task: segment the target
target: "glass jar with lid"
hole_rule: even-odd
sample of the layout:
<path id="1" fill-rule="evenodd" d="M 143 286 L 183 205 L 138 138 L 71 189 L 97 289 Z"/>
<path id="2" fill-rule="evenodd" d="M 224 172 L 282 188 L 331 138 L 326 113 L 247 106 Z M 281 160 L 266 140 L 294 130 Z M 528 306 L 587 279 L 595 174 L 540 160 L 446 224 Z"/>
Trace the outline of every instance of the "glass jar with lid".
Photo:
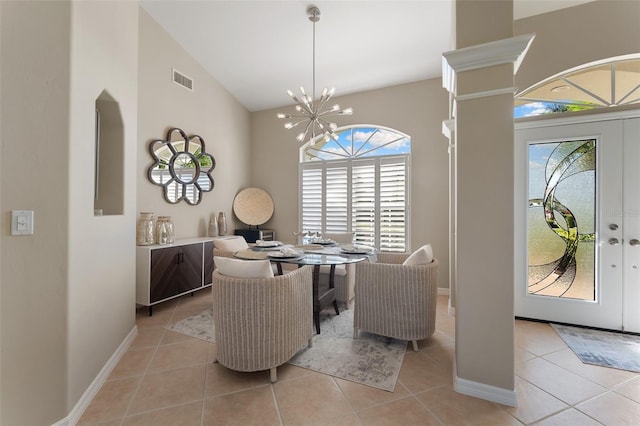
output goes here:
<path id="1" fill-rule="evenodd" d="M 156 226 L 154 213 L 150 212 L 140 212 L 136 227 L 136 244 L 140 246 L 152 245 L 155 241 L 155 228 Z"/>
<path id="2" fill-rule="evenodd" d="M 158 244 L 170 244 L 174 243 L 175 237 L 175 233 L 173 220 L 171 216 L 159 216 L 157 221 L 156 228 L 156 240 Z"/>

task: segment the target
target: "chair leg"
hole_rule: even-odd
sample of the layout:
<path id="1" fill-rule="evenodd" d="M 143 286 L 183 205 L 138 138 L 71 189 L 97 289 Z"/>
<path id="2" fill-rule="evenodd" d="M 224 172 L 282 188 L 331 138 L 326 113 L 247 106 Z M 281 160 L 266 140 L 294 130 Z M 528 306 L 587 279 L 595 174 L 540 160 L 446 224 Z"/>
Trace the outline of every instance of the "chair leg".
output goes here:
<path id="1" fill-rule="evenodd" d="M 414 351 L 417 352 L 419 351 L 418 346 L 417 340 L 413 340 L 412 342 L 413 348 Z"/>
<path id="2" fill-rule="evenodd" d="M 340 314 L 337 301 L 334 300 L 333 303 L 334 308 L 337 315 L 339 315 Z"/>
<path id="3" fill-rule="evenodd" d="M 270 379 L 271 383 L 275 383 L 277 380 L 277 376 L 276 367 L 270 369 Z"/>

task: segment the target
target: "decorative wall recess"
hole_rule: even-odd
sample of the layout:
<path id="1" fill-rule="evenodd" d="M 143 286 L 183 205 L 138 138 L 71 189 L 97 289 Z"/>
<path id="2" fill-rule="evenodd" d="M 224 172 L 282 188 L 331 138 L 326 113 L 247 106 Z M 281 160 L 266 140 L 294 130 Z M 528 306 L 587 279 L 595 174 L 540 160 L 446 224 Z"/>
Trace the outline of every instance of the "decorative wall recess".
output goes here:
<path id="1" fill-rule="evenodd" d="M 201 203 L 202 193 L 211 191 L 215 185 L 211 174 L 216 164 L 214 157 L 205 151 L 205 142 L 200 136 L 196 135 L 187 136 L 185 132 L 178 128 L 172 128 L 167 131 L 166 140 L 155 140 L 151 142 L 149 149 L 154 162 L 148 169 L 148 177 L 151 182 L 157 185 L 162 186 L 165 200 L 170 203 L 175 204 L 183 200 L 192 206 Z"/>
<path id="2" fill-rule="evenodd" d="M 94 215 L 121 215 L 124 211 L 124 126 L 119 103 L 104 89 L 95 101 L 95 164 L 94 185 Z"/>

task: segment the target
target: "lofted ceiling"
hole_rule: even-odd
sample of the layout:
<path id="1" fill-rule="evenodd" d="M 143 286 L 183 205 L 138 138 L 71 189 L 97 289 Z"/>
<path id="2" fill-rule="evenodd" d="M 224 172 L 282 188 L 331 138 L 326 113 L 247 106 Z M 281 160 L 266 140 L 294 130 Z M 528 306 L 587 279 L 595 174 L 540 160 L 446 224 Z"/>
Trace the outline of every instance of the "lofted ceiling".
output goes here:
<path id="1" fill-rule="evenodd" d="M 321 10 L 321 17 L 316 26 L 316 97 L 323 87 L 336 87 L 336 96 L 437 77 L 441 76 L 441 54 L 452 49 L 450 40 L 453 0 L 390 0 L 386 1 L 344 0 L 223 1 L 219 0 L 140 0 L 141 5 L 160 25 L 249 111 L 257 111 L 292 104 L 286 89 L 297 92 L 302 85 L 309 93 L 312 87 L 313 63 L 312 43 L 313 25 L 307 16 L 307 7 L 313 4 Z M 514 0 L 514 15 L 516 19 L 584 3 L 590 0 Z"/>

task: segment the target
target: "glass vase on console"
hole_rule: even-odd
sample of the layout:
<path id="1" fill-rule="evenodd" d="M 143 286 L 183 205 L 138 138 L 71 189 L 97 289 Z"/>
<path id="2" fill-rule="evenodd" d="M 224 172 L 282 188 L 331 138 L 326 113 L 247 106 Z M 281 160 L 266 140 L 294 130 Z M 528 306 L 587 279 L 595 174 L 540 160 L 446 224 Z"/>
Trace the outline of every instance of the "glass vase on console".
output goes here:
<path id="1" fill-rule="evenodd" d="M 136 244 L 140 246 L 153 245 L 155 241 L 154 235 L 155 233 L 155 217 L 154 213 L 150 212 L 141 212 L 138 219 L 136 229 Z"/>
<path id="2" fill-rule="evenodd" d="M 222 236 L 226 235 L 227 229 L 226 219 L 225 214 L 224 212 L 219 212 L 217 221 L 218 227 L 218 236 Z"/>
<path id="3" fill-rule="evenodd" d="M 218 236 L 218 223 L 215 212 L 214 214 L 213 212 L 210 217 L 210 219 L 208 227 L 208 236 L 210 237 L 214 237 Z"/>

